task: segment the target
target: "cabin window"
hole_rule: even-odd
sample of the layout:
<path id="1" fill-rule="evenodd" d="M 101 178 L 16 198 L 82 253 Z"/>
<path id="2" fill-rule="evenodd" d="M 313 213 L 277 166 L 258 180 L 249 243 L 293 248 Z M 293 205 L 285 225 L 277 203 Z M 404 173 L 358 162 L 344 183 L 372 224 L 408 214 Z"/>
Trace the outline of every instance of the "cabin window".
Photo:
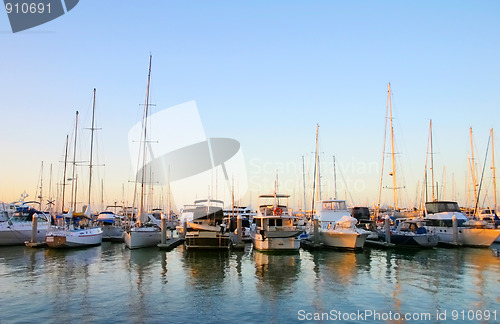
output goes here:
<path id="1" fill-rule="evenodd" d="M 274 219 L 269 219 L 269 226 L 276 226 L 275 223 L 276 220 Z"/>
<path id="2" fill-rule="evenodd" d="M 255 219 L 255 222 L 258 227 L 261 227 L 262 225 L 262 220 L 260 218 L 256 218 L 258 219 Z"/>
<path id="3" fill-rule="evenodd" d="M 276 226 L 283 226 L 283 222 L 282 221 L 284 220 L 280 219 L 276 219 Z"/>

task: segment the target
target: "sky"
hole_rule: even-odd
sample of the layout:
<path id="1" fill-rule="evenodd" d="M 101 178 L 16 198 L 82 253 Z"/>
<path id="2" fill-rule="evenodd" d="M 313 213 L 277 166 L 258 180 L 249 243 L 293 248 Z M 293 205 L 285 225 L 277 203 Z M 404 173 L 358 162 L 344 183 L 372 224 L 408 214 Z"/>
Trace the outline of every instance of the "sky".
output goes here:
<path id="1" fill-rule="evenodd" d="M 348 199 L 349 205 L 374 205 L 378 200 L 381 175 L 388 87 L 391 83 L 398 181 L 402 206 L 413 207 L 422 195 L 430 118 L 433 124 L 434 172 L 442 198 L 458 200 L 461 205 L 467 204 L 468 159 L 471 153 L 469 126 L 473 131 L 476 165 L 484 165 L 490 128 L 499 131 L 500 39 L 500 1 L 193 1 L 85 0 L 61 17 L 28 30 L 12 34 L 6 12 L 0 14 L 0 106 L 3 121 L 0 130 L 0 201 L 16 201 L 25 190 L 33 200 L 42 177 L 45 195 L 56 196 L 57 182 L 61 184 L 66 136 L 73 139 L 75 111 L 80 111 L 78 161 L 88 161 L 92 92 L 96 87 L 96 141 L 95 168 L 95 201 L 104 198 L 106 204 L 132 200 L 134 174 L 129 149 L 128 131 L 141 120 L 146 89 L 149 55 L 152 54 L 151 99 L 153 112 L 195 100 L 206 137 L 225 137 L 239 141 L 246 166 L 247 188 L 239 188 L 241 204 L 256 203 L 258 195 L 272 192 L 277 173 L 279 191 L 290 194 L 294 208 L 303 207 L 303 168 L 305 173 L 308 202 L 312 193 L 316 128 L 318 123 L 322 198 L 334 197 L 333 155 L 336 159 L 337 198 Z M 220 176 L 211 174 L 212 181 L 193 190 L 199 199 L 210 194 L 231 203 L 227 192 L 212 189 Z M 491 148 L 487 158 L 482 189 L 489 197 L 480 199 L 485 205 L 492 204 Z M 383 187 L 391 187 L 390 163 L 384 166 Z M 393 205 L 391 189 L 382 189 L 382 204 Z M 176 206 L 189 203 L 182 192 L 177 192 Z M 86 181 L 87 172 L 82 164 L 78 172 L 81 181 Z M 84 189 L 78 201 L 86 201 Z M 166 188 L 155 189 L 164 196 Z"/>

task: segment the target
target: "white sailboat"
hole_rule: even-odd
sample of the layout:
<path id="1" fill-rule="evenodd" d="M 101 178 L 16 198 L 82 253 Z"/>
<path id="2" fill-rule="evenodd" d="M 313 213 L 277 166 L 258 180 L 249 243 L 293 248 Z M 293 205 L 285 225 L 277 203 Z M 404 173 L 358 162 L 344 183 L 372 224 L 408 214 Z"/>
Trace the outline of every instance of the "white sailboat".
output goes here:
<path id="1" fill-rule="evenodd" d="M 142 151 L 142 161 L 140 199 L 140 205 L 139 212 L 136 223 L 134 224 L 123 232 L 123 238 L 126 246 L 130 249 L 149 247 L 158 245 L 161 241 L 161 228 L 155 223 L 150 221 L 149 215 L 146 210 L 145 201 L 146 167 L 146 159 L 147 147 L 146 143 L 148 138 L 147 127 L 147 119 L 149 115 L 149 94 L 151 71 L 152 56 L 150 55 L 146 95 L 143 118 L 143 128 L 141 132 L 141 140 L 140 144 Z M 137 181 L 136 183 L 136 191 L 137 189 Z"/>
<path id="2" fill-rule="evenodd" d="M 88 247 L 102 244 L 103 232 L 101 228 L 91 224 L 90 193 L 91 180 L 89 178 L 89 203 L 81 214 L 73 211 L 76 210 L 77 192 L 76 178 L 75 174 L 76 164 L 76 151 L 78 120 L 79 114 L 77 110 L 75 120 L 75 128 L 73 154 L 72 169 L 72 207 L 68 214 L 63 214 L 64 223 L 60 226 L 53 227 L 46 234 L 45 241 L 50 248 L 63 248 Z M 95 111 L 95 88 L 94 90 L 93 111 L 93 116 Z M 94 129 L 94 118 L 92 118 L 92 133 Z M 92 161 L 92 150 L 91 151 L 90 161 Z M 91 167 L 93 162 L 90 162 Z M 93 142 L 93 134 L 92 139 Z"/>

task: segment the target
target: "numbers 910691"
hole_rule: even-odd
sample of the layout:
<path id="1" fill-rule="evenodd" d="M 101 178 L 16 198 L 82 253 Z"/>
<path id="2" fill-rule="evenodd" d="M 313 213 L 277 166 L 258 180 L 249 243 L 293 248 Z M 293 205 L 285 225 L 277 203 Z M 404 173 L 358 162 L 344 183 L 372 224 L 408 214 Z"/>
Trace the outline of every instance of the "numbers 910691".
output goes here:
<path id="1" fill-rule="evenodd" d="M 6 2 L 5 7 L 8 14 L 14 13 L 15 14 L 41 14 L 46 13 L 50 14 L 51 10 L 51 6 L 50 2 L 46 4 L 42 2 L 36 3 L 17 3 L 19 2 L 14 3 Z"/>

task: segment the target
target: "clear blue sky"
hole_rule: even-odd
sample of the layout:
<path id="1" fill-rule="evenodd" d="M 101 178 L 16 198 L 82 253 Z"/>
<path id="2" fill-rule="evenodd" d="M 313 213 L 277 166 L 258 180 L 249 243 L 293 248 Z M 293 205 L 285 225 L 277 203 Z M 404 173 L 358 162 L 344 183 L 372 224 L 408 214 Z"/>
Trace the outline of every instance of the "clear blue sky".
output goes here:
<path id="1" fill-rule="evenodd" d="M 301 155 L 309 156 L 311 172 L 316 123 L 320 124 L 324 195 L 332 196 L 332 156 L 336 155 L 355 204 L 371 204 L 377 200 L 382 152 L 387 83 L 391 82 L 399 165 L 403 170 L 407 206 L 416 200 L 418 180 L 422 186 L 429 118 L 433 119 L 436 179 L 441 182 L 444 165 L 449 187 L 454 173 L 458 200 L 464 199 L 467 157 L 470 152 L 469 127 L 473 128 L 479 161 L 483 161 L 490 128 L 500 132 L 500 62 L 500 1 L 108 1 L 84 0 L 62 17 L 27 31 L 12 34 L 6 13 L 0 13 L 0 107 L 2 114 L 0 133 L 0 201 L 14 201 L 24 189 L 33 197 L 39 178 L 41 160 L 45 163 L 44 182 L 48 183 L 48 167 L 54 165 L 54 182 L 60 182 L 65 138 L 72 130 L 75 110 L 80 110 L 82 126 L 89 127 L 92 88 L 97 88 L 99 161 L 107 165 L 99 171 L 105 182 L 105 200 L 121 200 L 123 184 L 132 179 L 127 137 L 128 130 L 140 119 L 146 84 L 148 54 L 153 53 L 152 99 L 158 111 L 190 100 L 196 101 L 207 137 L 231 137 L 240 141 L 247 164 L 252 203 L 257 194 L 270 192 L 277 168 L 284 188 L 297 201 L 302 195 Z M 391 194 L 386 192 L 384 200 L 391 204 Z M 338 174 L 338 188 L 342 187 L 342 177 Z"/>

